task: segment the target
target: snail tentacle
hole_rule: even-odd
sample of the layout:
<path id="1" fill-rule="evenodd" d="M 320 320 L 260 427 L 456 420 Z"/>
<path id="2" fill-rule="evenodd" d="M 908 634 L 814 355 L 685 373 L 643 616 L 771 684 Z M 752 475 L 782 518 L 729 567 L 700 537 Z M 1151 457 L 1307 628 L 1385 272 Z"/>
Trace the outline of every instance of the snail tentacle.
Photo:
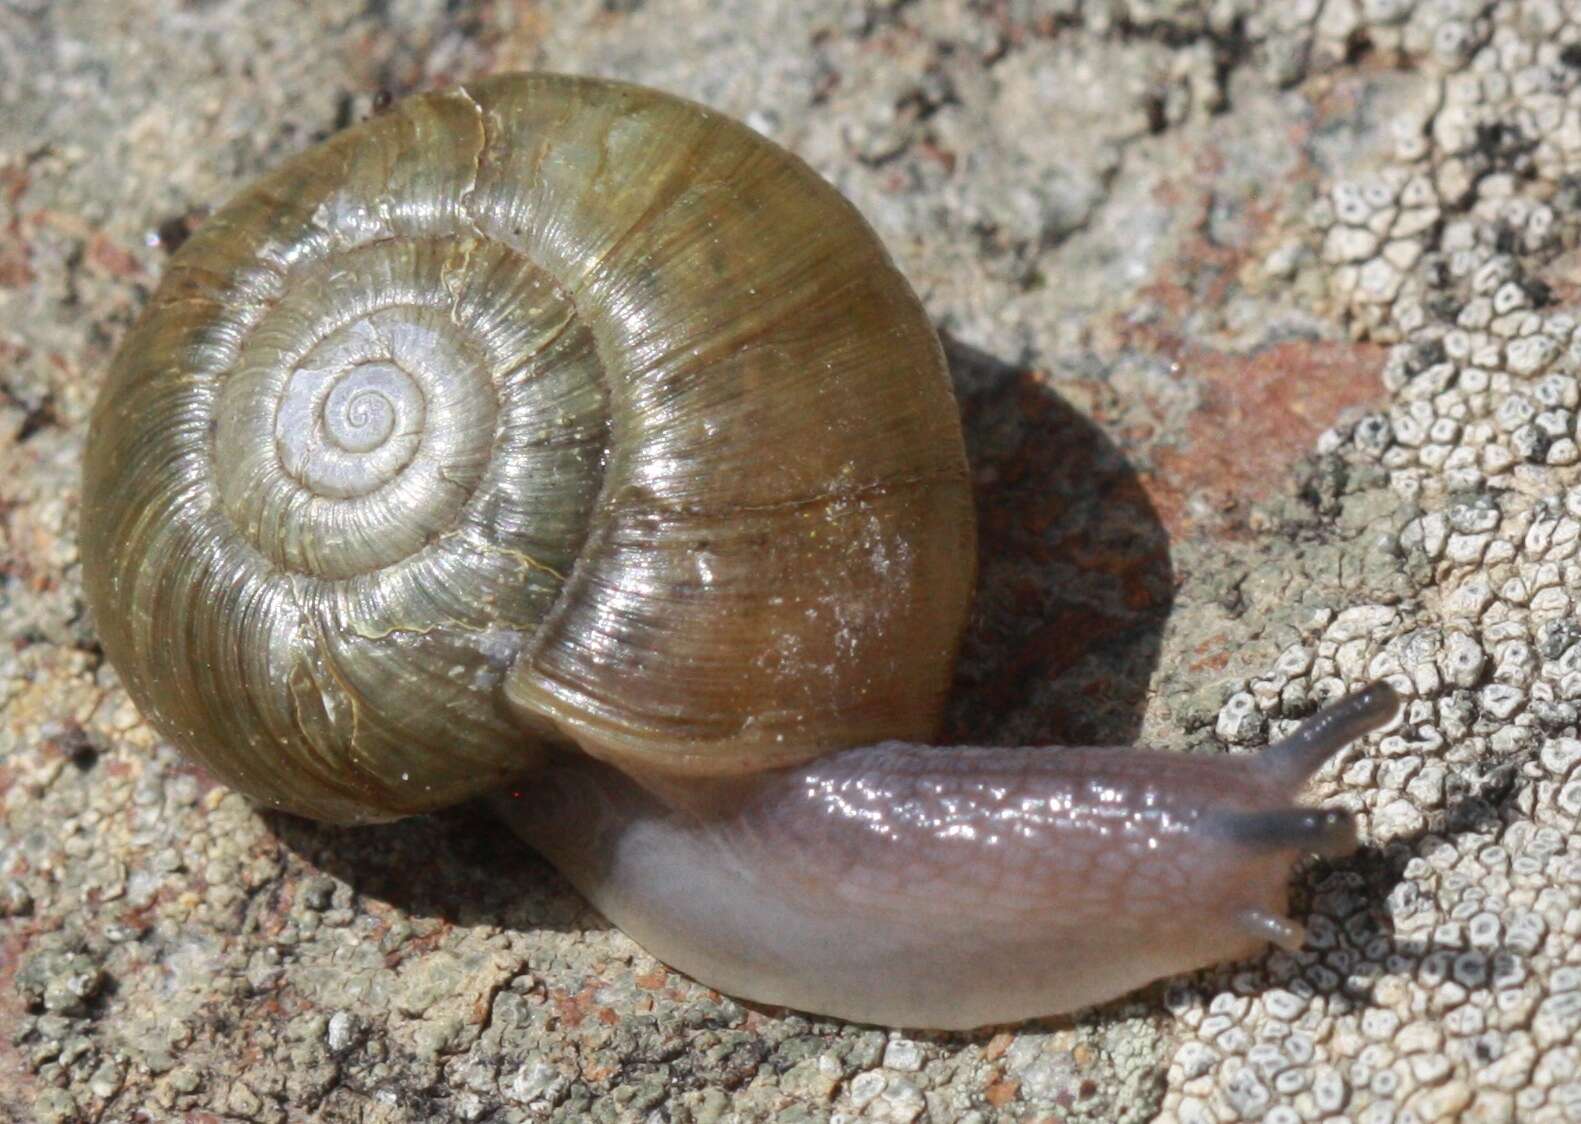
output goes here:
<path id="1" fill-rule="evenodd" d="M 1379 680 L 1368 684 L 1361 689 L 1323 708 L 1302 723 L 1293 733 L 1268 747 L 1259 757 L 1259 765 L 1269 775 L 1278 779 L 1293 789 L 1303 783 L 1340 749 L 1368 733 L 1387 725 L 1396 717 L 1401 705 L 1400 696 L 1389 683 Z"/>

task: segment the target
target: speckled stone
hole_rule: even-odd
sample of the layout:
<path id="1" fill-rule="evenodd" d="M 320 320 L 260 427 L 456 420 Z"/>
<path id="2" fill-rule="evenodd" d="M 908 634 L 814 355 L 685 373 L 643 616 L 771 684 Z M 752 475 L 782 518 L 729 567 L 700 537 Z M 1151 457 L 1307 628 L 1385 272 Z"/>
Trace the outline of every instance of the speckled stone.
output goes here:
<path id="1" fill-rule="evenodd" d="M 626 1121 L 1564 1120 L 1581 1114 L 1580 730 L 1581 484 L 1576 173 L 1581 167 L 1581 6 L 1571 0 L 1296 0 L 799 3 L 609 0 L 605 4 L 334 0 L 316 4 L 13 0 L 0 8 L 0 622 L 0 1073 L 0 1117 L 24 1120 Z M 548 868 L 471 810 L 354 832 L 262 815 L 179 760 L 136 716 L 83 616 L 74 532 L 84 425 L 99 376 L 177 242 L 247 178 L 399 94 L 481 73 L 528 67 L 595 73 L 653 84 L 718 106 L 801 153 L 870 217 L 946 335 L 979 496 L 982 582 L 946 732 L 987 741 L 1124 742 L 1247 752 L 1363 679 L 1385 675 L 1410 700 L 1402 722 L 1326 767 L 1312 793 L 1360 816 L 1364 847 L 1355 858 L 1303 867 L 1292 898 L 1309 947 L 1163 984 L 1080 1016 L 968 1035 L 898 1034 L 741 1005 L 665 970 L 587 909 Z"/>

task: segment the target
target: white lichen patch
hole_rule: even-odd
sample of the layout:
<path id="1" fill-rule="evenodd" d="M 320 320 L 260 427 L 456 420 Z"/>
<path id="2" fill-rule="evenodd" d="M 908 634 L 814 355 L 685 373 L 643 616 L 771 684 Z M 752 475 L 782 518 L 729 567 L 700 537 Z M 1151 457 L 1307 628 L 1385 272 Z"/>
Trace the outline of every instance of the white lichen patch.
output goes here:
<path id="1" fill-rule="evenodd" d="M 1542 2 L 1489 6 L 1412 4 L 1419 107 L 1399 121 L 1393 160 L 1334 180 L 1307 213 L 1331 294 L 1356 337 L 1389 342 L 1383 409 L 1325 434 L 1323 452 L 1378 467 L 1402 504 L 1393 547 L 1410 592 L 1386 605 L 1355 605 L 1291 641 L 1220 713 L 1220 731 L 1247 723 L 1244 700 L 1254 700 L 1277 734 L 1291 704 L 1382 675 L 1408 699 L 1402 720 L 1380 738 L 1342 753 L 1313 783 L 1313 797 L 1359 813 L 1365 859 L 1317 871 L 1307 948 L 1271 956 L 1236 1003 L 1214 986 L 1182 989 L 1182 1032 L 1170 1064 L 1165 1113 L 1178 1120 L 1563 1121 L 1581 1114 L 1581 881 L 1581 753 L 1575 742 L 1581 699 L 1581 487 L 1576 416 L 1581 345 L 1567 254 L 1579 227 L 1570 178 L 1581 161 L 1581 12 Z"/>

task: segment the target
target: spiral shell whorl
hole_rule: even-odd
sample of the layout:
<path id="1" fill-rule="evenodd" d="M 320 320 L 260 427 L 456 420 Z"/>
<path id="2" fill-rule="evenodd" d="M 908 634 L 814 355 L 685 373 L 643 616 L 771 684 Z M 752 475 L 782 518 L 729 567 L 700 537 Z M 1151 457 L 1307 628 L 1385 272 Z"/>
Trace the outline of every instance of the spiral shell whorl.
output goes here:
<path id="1" fill-rule="evenodd" d="M 283 167 L 214 217 L 172 263 L 166 283 L 122 354 L 101 408 L 139 426 L 99 424 L 87 474 L 126 464 L 137 433 L 161 434 L 170 464 L 113 473 L 136 494 L 120 511 L 90 511 L 84 530 L 124 538 L 110 557 L 127 568 L 103 576 L 133 594 L 123 629 L 104 611 L 106 643 L 126 672 L 134 697 L 175 737 L 238 786 L 284 806 L 335 819 L 375 818 L 447 802 L 531 765 L 537 752 L 502 706 L 500 684 L 528 634 L 547 612 L 580 550 L 602 475 L 609 421 L 596 347 L 566 293 L 516 250 L 480 236 L 458 205 L 467 181 L 431 170 L 395 193 L 406 164 L 422 164 L 434 137 L 482 139 L 477 113 L 419 101 L 388 121 L 372 122 Z M 140 534 L 106 523 L 141 510 Z M 389 184 L 371 195 L 357 181 L 378 170 Z M 177 538 L 171 525 L 188 521 L 202 533 Z M 151 370 L 162 349 L 178 369 Z M 101 555 L 87 551 L 92 582 Z M 353 197 L 378 199 L 376 215 Z"/>
<path id="2" fill-rule="evenodd" d="M 333 820 L 384 818 L 447 803 L 533 765 L 541 751 L 521 727 L 647 768 L 724 772 L 803 758 L 827 746 L 929 734 L 941 704 L 971 585 L 971 513 L 957 417 L 930 325 L 856 212 L 800 162 L 729 119 L 638 87 L 553 76 L 504 76 L 461 90 L 411 98 L 279 168 L 214 215 L 183 248 L 121 352 L 96 410 L 85 464 L 84 581 L 107 651 L 145 715 L 234 786 L 279 806 Z"/>

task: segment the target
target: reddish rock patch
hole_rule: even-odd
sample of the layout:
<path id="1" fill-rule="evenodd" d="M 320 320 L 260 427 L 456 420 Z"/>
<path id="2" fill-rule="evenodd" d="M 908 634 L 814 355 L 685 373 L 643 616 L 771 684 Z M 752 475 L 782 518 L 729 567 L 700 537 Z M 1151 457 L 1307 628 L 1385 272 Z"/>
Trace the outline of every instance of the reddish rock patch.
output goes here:
<path id="1" fill-rule="evenodd" d="M 1181 356 L 1182 368 L 1201 388 L 1201 401 L 1179 443 L 1156 447 L 1152 470 L 1142 476 L 1142 483 L 1172 537 L 1200 528 L 1206 514 L 1239 510 L 1264 497 L 1288 477 L 1290 464 L 1311 452 L 1318 437 L 1344 411 L 1384 399 L 1379 377 L 1387 351 L 1383 346 L 1323 341 L 1288 341 L 1246 356 L 1194 349 Z"/>

